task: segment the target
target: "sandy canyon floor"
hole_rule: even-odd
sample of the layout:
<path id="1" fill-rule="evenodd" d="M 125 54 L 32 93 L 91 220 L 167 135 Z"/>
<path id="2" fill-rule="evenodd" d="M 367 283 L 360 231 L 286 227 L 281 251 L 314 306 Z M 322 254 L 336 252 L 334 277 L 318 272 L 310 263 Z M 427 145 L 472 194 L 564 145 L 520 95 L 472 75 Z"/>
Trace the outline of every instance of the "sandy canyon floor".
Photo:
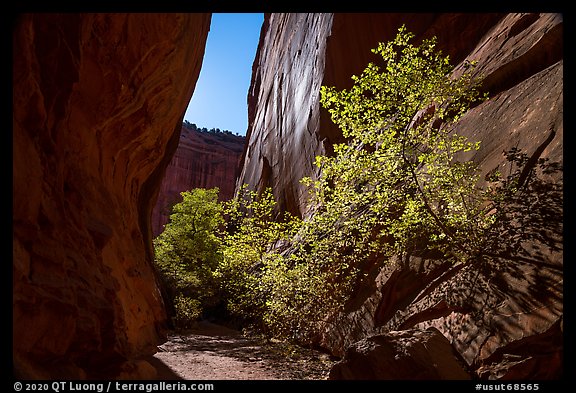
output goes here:
<path id="1" fill-rule="evenodd" d="M 207 322 L 200 322 L 197 327 L 185 333 L 170 334 L 166 343 L 162 344 L 152 360 L 158 370 L 160 379 L 207 380 L 322 380 L 327 378 L 330 369 L 334 362 L 326 353 L 299 347 L 282 342 L 246 337 L 239 332 L 225 327 Z"/>

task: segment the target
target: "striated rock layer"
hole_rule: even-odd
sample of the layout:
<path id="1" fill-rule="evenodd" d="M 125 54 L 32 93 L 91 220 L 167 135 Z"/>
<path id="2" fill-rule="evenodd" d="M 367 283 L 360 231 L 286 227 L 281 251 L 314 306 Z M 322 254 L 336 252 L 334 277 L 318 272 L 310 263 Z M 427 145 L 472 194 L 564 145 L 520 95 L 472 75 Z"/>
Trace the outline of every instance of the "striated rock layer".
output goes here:
<path id="1" fill-rule="evenodd" d="M 164 170 L 177 146 L 183 115 L 198 78 L 210 21 L 210 14 L 32 14 L 20 16 L 14 25 L 13 38 L 13 356 L 15 375 L 24 378 L 56 378 L 155 377 L 155 370 L 150 364 L 134 359 L 153 353 L 164 335 L 163 326 L 165 314 L 151 263 L 152 257 L 150 215 Z"/>
<path id="2" fill-rule="evenodd" d="M 228 200 L 233 197 L 235 189 L 235 181 L 238 174 L 239 158 L 243 151 L 245 141 L 245 137 L 222 133 L 209 133 L 192 130 L 183 126 L 178 147 L 168 167 L 159 192 L 157 201 L 152 213 L 152 229 L 154 238 L 159 235 L 168 221 L 171 207 L 182 200 L 180 193 L 195 188 L 210 188 L 219 187 L 219 200 Z"/>
<path id="3" fill-rule="evenodd" d="M 369 61 L 377 60 L 369 50 L 394 37 L 399 26 L 403 24 L 420 39 L 437 35 L 439 49 L 450 55 L 453 65 L 477 59 L 477 71 L 485 77 L 483 88 L 490 96 L 489 100 L 473 108 L 460 122 L 459 130 L 473 140 L 482 140 L 482 149 L 469 157 L 480 163 L 484 175 L 497 168 L 506 175 L 511 170 L 502 153 L 516 147 L 526 153 L 530 164 L 544 158 L 561 166 L 563 141 L 563 23 L 561 14 L 278 14 L 266 15 L 255 62 L 249 96 L 249 125 L 247 147 L 238 184 L 247 183 L 254 188 L 272 187 L 281 208 L 306 215 L 306 195 L 298 180 L 303 176 L 318 175 L 312 163 L 316 154 L 330 154 L 333 143 L 342 141 L 341 134 L 318 103 L 318 89 L 323 84 L 343 88 L 351 86 L 350 76 L 361 72 Z M 545 175 L 540 190 L 509 208 L 520 208 L 523 213 L 520 234 L 502 227 L 502 242 L 486 252 L 492 255 L 476 265 L 454 266 L 441 260 L 430 260 L 414 257 L 402 264 L 394 261 L 371 261 L 364 268 L 366 274 L 343 313 L 319 339 L 318 344 L 343 357 L 349 346 L 371 335 L 412 330 L 419 331 L 434 327 L 446 337 L 472 377 L 490 379 L 537 378 L 556 378 L 562 375 L 563 286 L 562 173 L 557 170 Z M 506 243 L 511 236 L 521 246 L 509 251 Z M 346 378 L 355 377 L 347 371 Z"/>

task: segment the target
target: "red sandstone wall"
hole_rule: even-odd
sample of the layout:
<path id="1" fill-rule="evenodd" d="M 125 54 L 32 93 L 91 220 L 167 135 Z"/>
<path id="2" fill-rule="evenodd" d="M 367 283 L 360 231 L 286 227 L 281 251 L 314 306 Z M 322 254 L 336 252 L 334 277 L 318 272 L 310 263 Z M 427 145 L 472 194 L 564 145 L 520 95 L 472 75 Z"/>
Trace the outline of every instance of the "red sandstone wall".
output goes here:
<path id="1" fill-rule="evenodd" d="M 163 339 L 165 314 L 151 263 L 151 243 L 150 214 L 163 172 L 176 146 L 184 112 L 193 92 L 200 71 L 210 20 L 210 14 L 27 14 L 19 17 L 13 28 L 13 349 L 14 372 L 21 378 L 86 378 L 155 376 L 155 371 L 150 364 L 133 359 L 155 352 L 157 343 Z"/>

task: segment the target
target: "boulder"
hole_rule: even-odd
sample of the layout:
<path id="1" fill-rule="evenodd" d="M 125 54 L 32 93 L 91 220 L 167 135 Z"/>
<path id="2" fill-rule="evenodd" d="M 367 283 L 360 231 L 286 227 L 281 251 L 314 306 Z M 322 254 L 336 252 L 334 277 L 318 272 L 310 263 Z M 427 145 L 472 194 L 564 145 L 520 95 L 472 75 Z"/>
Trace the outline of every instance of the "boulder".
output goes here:
<path id="1" fill-rule="evenodd" d="M 422 330 L 414 329 L 402 331 L 391 331 L 385 334 L 370 336 L 355 343 L 347 348 L 344 358 L 333 366 L 329 375 L 329 379 L 381 380 L 469 380 L 470 376 L 463 367 L 462 362 L 458 360 L 456 352 L 445 337 L 435 327 Z"/>

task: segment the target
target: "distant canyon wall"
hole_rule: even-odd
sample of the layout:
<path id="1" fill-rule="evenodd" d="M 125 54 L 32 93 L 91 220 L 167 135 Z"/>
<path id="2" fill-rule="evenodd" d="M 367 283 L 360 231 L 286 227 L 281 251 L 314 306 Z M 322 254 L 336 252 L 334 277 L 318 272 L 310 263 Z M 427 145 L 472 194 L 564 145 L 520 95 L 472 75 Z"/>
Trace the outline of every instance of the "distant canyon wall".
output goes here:
<path id="1" fill-rule="evenodd" d="M 209 14 L 26 14 L 16 17 L 13 30 L 13 358 L 15 377 L 41 379 L 126 378 L 155 377 L 155 369 L 139 358 L 156 352 L 156 346 L 165 336 L 165 312 L 153 269 L 150 216 L 164 171 L 177 147 L 183 116 L 198 79 L 211 18 Z"/>
<path id="2" fill-rule="evenodd" d="M 169 218 L 171 207 L 182 200 L 180 193 L 195 188 L 219 188 L 219 199 L 223 201 L 231 199 L 234 195 L 235 187 L 235 181 L 238 175 L 239 159 L 244 148 L 245 138 L 231 134 L 202 132 L 189 129 L 183 126 L 178 147 L 166 170 L 152 215 L 152 231 L 154 237 L 158 236 L 162 231 Z"/>
<path id="3" fill-rule="evenodd" d="M 324 86 L 351 87 L 350 75 L 358 75 L 374 57 L 370 49 L 393 38 L 402 23 L 420 39 L 437 36 L 439 49 L 449 56 L 457 71 L 465 60 L 478 60 L 477 72 L 485 77 L 483 87 L 490 95 L 490 99 L 470 110 L 460 123 L 460 129 L 473 140 L 482 140 L 482 148 L 470 158 L 480 163 L 483 176 L 495 168 L 510 170 L 503 153 L 517 147 L 534 160 L 547 159 L 561 166 L 563 145 L 563 20 L 561 14 L 271 14 L 265 16 L 249 92 L 249 119 L 248 140 L 237 185 L 246 183 L 255 189 L 272 188 L 280 208 L 304 216 L 306 212 L 306 193 L 299 181 L 302 177 L 318 175 L 313 163 L 315 155 L 332 153 L 332 144 L 342 141 L 342 135 L 319 105 L 319 87 Z M 406 264 L 372 260 L 365 268 L 366 278 L 358 285 L 355 296 L 346 306 L 346 311 L 319 339 L 319 344 L 342 357 L 353 343 L 370 335 L 398 331 L 411 332 L 434 328 L 439 330 L 454 350 L 454 357 L 478 378 L 555 378 L 562 374 L 563 287 L 562 258 L 563 254 L 561 189 L 562 173 L 557 171 L 545 176 L 555 191 L 534 199 L 530 208 L 525 207 L 527 231 L 518 254 L 495 257 L 475 266 L 456 268 L 442 261 L 413 258 Z M 334 375 L 339 377 L 357 375 L 343 364 Z"/>

